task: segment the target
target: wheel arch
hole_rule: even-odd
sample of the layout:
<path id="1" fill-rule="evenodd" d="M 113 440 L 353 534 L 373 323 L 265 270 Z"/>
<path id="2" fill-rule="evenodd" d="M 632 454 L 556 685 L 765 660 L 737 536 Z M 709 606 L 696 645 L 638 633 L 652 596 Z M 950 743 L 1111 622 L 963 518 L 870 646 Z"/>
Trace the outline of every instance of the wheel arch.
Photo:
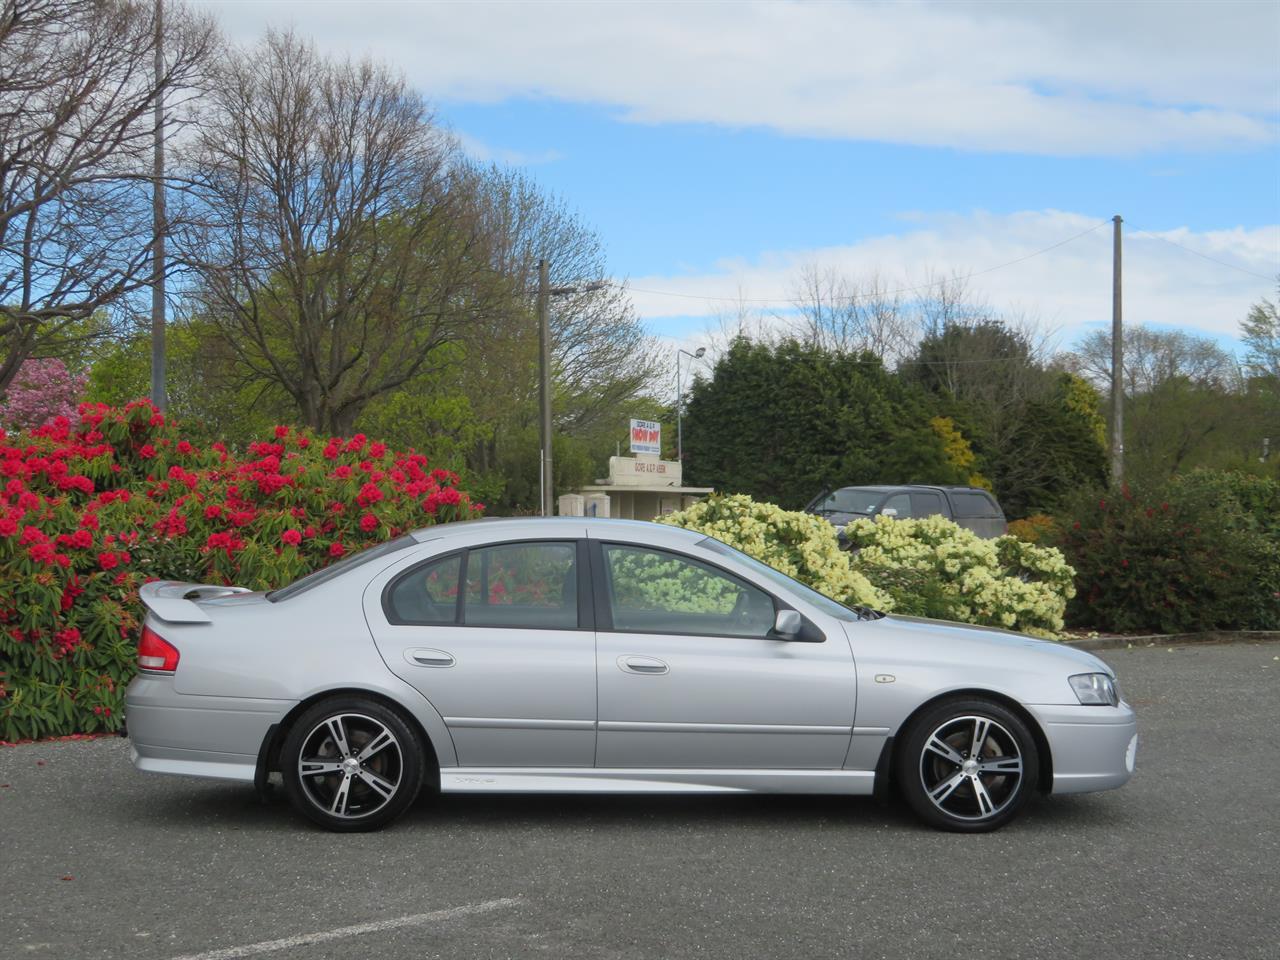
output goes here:
<path id="1" fill-rule="evenodd" d="M 259 751 L 255 781 L 260 790 L 271 772 L 280 771 L 280 751 L 289 732 L 299 717 L 313 706 L 325 700 L 345 696 L 355 696 L 370 699 L 398 714 L 419 738 L 429 761 L 429 770 L 424 772 L 424 786 L 438 792 L 440 779 L 441 753 L 422 720 L 410 709 L 385 692 L 357 686 L 342 686 L 318 691 L 299 701 L 276 723 L 271 726 L 265 735 Z"/>
<path id="2" fill-rule="evenodd" d="M 991 700 L 1008 709 L 1024 722 L 1031 733 L 1036 745 L 1038 764 L 1037 790 L 1043 794 L 1050 793 L 1053 783 L 1053 770 L 1052 755 L 1049 742 L 1037 718 L 1024 705 L 1006 694 L 983 688 L 974 687 L 949 690 L 938 694 L 923 702 L 907 716 L 887 740 L 876 770 L 876 783 L 880 786 L 882 765 L 886 790 L 901 759 L 901 752 L 906 739 L 903 735 L 921 714 L 945 701 L 973 697 Z"/>

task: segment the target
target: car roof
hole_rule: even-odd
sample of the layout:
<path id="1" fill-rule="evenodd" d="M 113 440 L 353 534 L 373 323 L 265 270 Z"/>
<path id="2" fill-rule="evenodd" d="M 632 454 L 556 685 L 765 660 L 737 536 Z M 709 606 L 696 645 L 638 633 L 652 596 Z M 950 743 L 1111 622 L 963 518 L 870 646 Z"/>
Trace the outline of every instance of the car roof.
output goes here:
<path id="1" fill-rule="evenodd" d="M 594 536 L 606 537 L 612 535 L 633 539 L 639 534 L 645 539 L 669 539 L 673 537 L 700 540 L 706 536 L 702 533 L 681 528 L 652 522 L 613 518 L 563 516 L 555 517 L 529 516 L 525 517 L 490 517 L 434 525 L 413 531 L 411 536 L 420 543 L 427 541 L 474 533 L 481 525 L 496 538 L 531 536 L 554 536 L 579 537 L 586 529 Z"/>
<path id="2" fill-rule="evenodd" d="M 860 490 L 872 492 L 886 492 L 902 490 L 934 490 L 988 492 L 982 488 L 961 485 L 896 484 L 898 485 L 853 485 L 836 488 L 838 490 Z"/>

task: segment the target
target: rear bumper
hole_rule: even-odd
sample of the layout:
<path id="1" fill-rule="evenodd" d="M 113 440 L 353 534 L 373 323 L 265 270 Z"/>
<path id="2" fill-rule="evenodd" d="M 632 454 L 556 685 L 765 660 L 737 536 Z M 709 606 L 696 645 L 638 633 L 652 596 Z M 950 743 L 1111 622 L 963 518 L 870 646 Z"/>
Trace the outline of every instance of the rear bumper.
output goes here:
<path id="1" fill-rule="evenodd" d="M 1122 703 L 1117 707 L 1037 705 L 1030 707 L 1039 722 L 1049 744 L 1053 768 L 1052 794 L 1083 793 L 1117 788 L 1127 783 L 1134 773 L 1138 738 L 1136 717 L 1127 704 Z"/>
<path id="2" fill-rule="evenodd" d="M 272 724 L 277 723 L 294 704 L 289 701 L 184 695 L 174 692 L 172 677 L 140 674 L 128 685 L 125 709 L 134 767 L 147 772 L 253 782 L 261 745 Z"/>

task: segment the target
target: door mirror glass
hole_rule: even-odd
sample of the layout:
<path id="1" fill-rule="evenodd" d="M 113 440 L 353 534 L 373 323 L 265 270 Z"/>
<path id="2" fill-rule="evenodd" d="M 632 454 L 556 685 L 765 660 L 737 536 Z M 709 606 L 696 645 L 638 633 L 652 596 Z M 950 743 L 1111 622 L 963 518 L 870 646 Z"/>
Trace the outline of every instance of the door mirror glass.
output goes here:
<path id="1" fill-rule="evenodd" d="M 790 638 L 799 634 L 803 625 L 803 620 L 799 612 L 791 609 L 782 609 L 777 612 L 774 625 L 774 632 L 782 637 Z"/>

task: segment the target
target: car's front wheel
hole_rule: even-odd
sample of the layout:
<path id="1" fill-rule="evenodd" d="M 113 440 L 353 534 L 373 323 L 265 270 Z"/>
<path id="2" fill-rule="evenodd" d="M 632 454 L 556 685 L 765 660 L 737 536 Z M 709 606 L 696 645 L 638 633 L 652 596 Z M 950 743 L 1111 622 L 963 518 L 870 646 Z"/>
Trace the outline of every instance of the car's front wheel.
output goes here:
<path id="1" fill-rule="evenodd" d="M 290 728 L 281 749 L 281 770 L 286 791 L 293 806 L 306 817 L 329 830 L 347 832 L 374 830 L 394 820 L 412 804 L 422 785 L 426 757 L 417 736 L 399 714 L 376 701 L 360 697 L 336 697 L 309 708 Z"/>
<path id="2" fill-rule="evenodd" d="M 1033 793 L 1038 777 L 1039 762 L 1035 741 L 1023 720 L 999 702 L 978 698 L 959 698 L 942 702 L 917 717 L 907 729 L 896 764 L 897 778 L 903 796 L 921 819 L 938 828 L 962 832 L 980 832 L 998 828 L 1012 819 Z"/>

